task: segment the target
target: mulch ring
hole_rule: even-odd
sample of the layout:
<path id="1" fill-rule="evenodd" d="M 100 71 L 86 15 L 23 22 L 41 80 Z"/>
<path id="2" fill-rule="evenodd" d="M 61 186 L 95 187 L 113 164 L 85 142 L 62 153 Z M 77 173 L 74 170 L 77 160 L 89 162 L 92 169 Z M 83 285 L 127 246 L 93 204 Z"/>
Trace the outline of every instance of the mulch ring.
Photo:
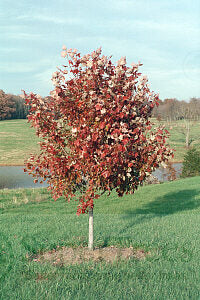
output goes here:
<path id="1" fill-rule="evenodd" d="M 96 248 L 92 251 L 85 247 L 71 248 L 63 247 L 52 250 L 38 255 L 31 259 L 34 261 L 42 263 L 47 262 L 52 264 L 61 266 L 79 264 L 90 261 L 97 262 L 104 262 L 111 263 L 122 260 L 128 260 L 132 258 L 139 260 L 146 259 L 144 258 L 151 253 L 145 251 L 141 249 L 133 249 L 133 247 L 127 248 L 118 248 L 114 246 L 109 246 L 111 247 Z"/>

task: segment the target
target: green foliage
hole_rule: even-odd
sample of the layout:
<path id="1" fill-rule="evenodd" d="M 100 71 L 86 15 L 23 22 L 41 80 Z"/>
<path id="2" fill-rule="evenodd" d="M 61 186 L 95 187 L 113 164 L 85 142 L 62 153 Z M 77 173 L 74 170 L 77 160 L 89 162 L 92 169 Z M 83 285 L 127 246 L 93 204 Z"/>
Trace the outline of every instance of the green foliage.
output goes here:
<path id="1" fill-rule="evenodd" d="M 183 166 L 181 177 L 189 177 L 196 176 L 200 175 L 200 150 L 195 149 L 197 148 L 192 148 L 190 149 L 189 149 L 184 157 Z"/>

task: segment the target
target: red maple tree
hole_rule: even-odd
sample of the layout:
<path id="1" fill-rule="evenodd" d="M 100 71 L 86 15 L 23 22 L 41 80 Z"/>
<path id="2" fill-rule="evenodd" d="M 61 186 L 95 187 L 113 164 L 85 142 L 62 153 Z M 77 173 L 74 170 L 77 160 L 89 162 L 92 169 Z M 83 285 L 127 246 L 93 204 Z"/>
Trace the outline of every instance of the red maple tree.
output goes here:
<path id="1" fill-rule="evenodd" d="M 81 193 L 77 210 L 78 215 L 89 211 L 92 223 L 94 199 L 98 199 L 102 193 L 115 189 L 120 197 L 128 193 L 133 193 L 149 174 L 163 162 L 167 162 L 172 155 L 172 151 L 166 143 L 166 138 L 169 132 L 163 128 L 153 129 L 150 119 L 151 113 L 155 105 L 158 105 L 159 96 L 150 91 L 147 78 L 139 73 L 138 69 L 141 64 L 131 64 L 130 68 L 126 64 L 126 58 L 122 57 L 115 66 L 111 61 L 111 57 L 101 56 L 101 48 L 89 54 L 83 56 L 75 49 L 68 49 L 64 46 L 61 55 L 66 58 L 67 64 L 53 74 L 52 80 L 55 86 L 49 97 L 43 99 L 38 95 L 32 93 L 28 95 L 25 93 L 26 104 L 30 106 L 28 120 L 36 129 L 37 134 L 42 140 L 40 144 L 41 150 L 39 155 L 31 157 L 26 163 L 26 167 L 29 173 L 36 177 L 43 177 L 48 183 L 54 199 L 58 198 L 63 195 L 69 200 L 76 196 L 75 192 L 79 189 Z M 89 248 L 93 248 L 93 237 L 90 238 Z"/>

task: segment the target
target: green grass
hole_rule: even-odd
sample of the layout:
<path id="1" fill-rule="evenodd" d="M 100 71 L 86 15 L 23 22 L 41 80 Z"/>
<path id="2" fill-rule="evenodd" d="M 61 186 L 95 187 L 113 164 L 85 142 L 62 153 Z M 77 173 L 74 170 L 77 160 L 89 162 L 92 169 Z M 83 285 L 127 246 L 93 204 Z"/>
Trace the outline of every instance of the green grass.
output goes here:
<path id="1" fill-rule="evenodd" d="M 39 145 L 37 144 L 39 140 L 35 134 L 35 129 L 31 128 L 30 127 L 26 120 L 7 120 L 5 121 L 0 121 L 0 165 L 24 165 L 24 160 L 28 158 L 31 153 L 36 153 L 39 149 Z"/>
<path id="2" fill-rule="evenodd" d="M 46 189 L 35 189 L 2 190 L 0 194 L 0 207 L 1 211 L 0 220 L 0 256 L 0 299 L 4 300 L 65 299 L 156 299 L 178 299 L 200 299 L 200 274 L 199 270 L 200 252 L 200 176 L 157 185 L 141 187 L 134 195 L 130 195 L 120 198 L 113 192 L 109 198 L 104 195 L 96 201 L 94 212 L 95 246 L 112 246 L 142 248 L 152 253 L 144 260 L 129 259 L 131 260 L 112 264 L 100 263 L 84 263 L 80 265 L 61 267 L 30 261 L 27 257 L 41 251 L 53 249 L 59 246 L 86 246 L 88 231 L 88 215 L 75 216 L 77 203 L 73 202 L 67 204 L 63 198 L 54 202 L 51 198 Z"/>
<path id="3" fill-rule="evenodd" d="M 39 149 L 39 145 L 37 144 L 39 140 L 35 134 L 35 129 L 31 128 L 30 127 L 26 120 L 10 120 L 8 121 L 0 121 L 0 165 L 23 165 L 25 160 L 30 156 L 30 153 L 37 153 Z M 178 162 L 183 161 L 184 156 L 187 150 L 185 146 L 184 123 L 183 121 L 177 121 L 169 123 L 165 122 L 161 122 L 161 124 L 165 124 L 171 135 L 169 141 L 170 146 L 175 150 L 175 156 L 173 160 Z M 193 122 L 191 129 L 191 137 L 193 141 L 191 145 L 196 145 L 194 146 L 200 147 L 200 122 Z M 158 121 L 153 120 L 158 126 Z"/>

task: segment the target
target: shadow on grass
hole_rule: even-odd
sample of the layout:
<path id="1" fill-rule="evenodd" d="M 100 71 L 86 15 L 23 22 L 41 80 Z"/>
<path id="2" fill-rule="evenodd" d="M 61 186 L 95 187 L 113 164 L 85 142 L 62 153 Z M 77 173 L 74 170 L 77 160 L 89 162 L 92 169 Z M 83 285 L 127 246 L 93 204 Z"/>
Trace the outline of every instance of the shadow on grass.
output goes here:
<path id="1" fill-rule="evenodd" d="M 175 214 L 179 212 L 184 212 L 197 209 L 200 207 L 200 195 L 199 190 L 192 190 L 186 189 L 181 191 L 168 193 L 163 196 L 158 197 L 153 201 L 146 204 L 139 208 L 133 210 L 129 210 L 125 212 L 126 214 L 122 218 L 128 219 L 132 219 L 132 222 L 135 218 L 134 224 L 139 224 L 150 220 L 155 217 L 165 215 Z"/>
<path id="2" fill-rule="evenodd" d="M 156 198 L 155 201 L 150 202 L 141 207 L 131 211 L 126 211 L 127 214 L 173 214 L 179 212 L 196 209 L 200 207 L 200 201 L 199 190 L 192 190 L 186 189 L 181 191 L 175 192 L 171 192 L 164 195 Z"/>
<path id="3" fill-rule="evenodd" d="M 179 212 L 184 212 L 197 209 L 200 207 L 200 195 L 199 190 L 192 190 L 186 189 L 181 191 L 168 193 L 163 196 L 158 197 L 153 201 L 146 204 L 139 208 L 132 210 L 128 210 L 124 216 L 123 214 L 123 219 L 132 221 L 126 226 L 123 229 L 120 233 L 124 233 L 128 229 L 133 226 L 137 224 L 145 223 L 151 220 L 156 217 L 161 216 L 169 215 L 171 214 L 175 214 Z"/>

